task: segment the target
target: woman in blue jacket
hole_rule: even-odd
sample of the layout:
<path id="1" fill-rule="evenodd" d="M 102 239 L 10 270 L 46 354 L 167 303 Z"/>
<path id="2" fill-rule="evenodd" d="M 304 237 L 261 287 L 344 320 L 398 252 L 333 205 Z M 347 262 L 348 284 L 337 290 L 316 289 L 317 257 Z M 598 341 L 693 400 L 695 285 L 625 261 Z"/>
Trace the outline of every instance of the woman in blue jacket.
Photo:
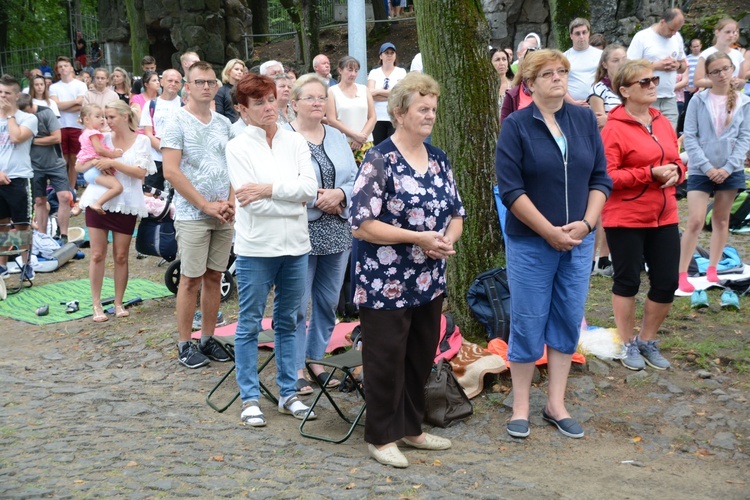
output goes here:
<path id="1" fill-rule="evenodd" d="M 684 146 L 688 156 L 688 223 L 681 241 L 679 286 L 682 291 L 693 292 L 695 287 L 687 280 L 687 270 L 700 232 L 703 226 L 710 194 L 714 193 L 711 242 L 707 278 L 709 282 L 718 282 L 717 266 L 728 237 L 730 210 L 738 190 L 745 188 L 744 164 L 750 145 L 750 98 L 732 88 L 732 73 L 735 68 L 729 56 L 722 52 L 716 52 L 705 59 L 706 74 L 712 83 L 712 87 L 696 94 L 687 109 L 684 130 Z"/>
<path id="2" fill-rule="evenodd" d="M 299 307 L 296 340 L 297 395 L 312 394 L 313 389 L 304 377 L 305 357 L 312 359 L 322 359 L 335 325 L 335 311 L 344 277 L 352 243 L 352 234 L 349 222 L 349 208 L 357 167 L 345 137 L 341 132 L 320 122 L 324 117 L 329 88 L 322 78 L 312 73 L 298 79 L 290 97 L 297 118 L 283 127 L 298 132 L 305 138 L 310 149 L 318 184 L 317 197 L 307 204 L 308 227 L 312 249 L 308 256 L 308 266 L 305 290 Z M 320 365 L 311 365 L 317 384 L 326 383 L 328 388 L 339 385 L 340 381 L 329 376 Z M 312 307 L 308 328 L 305 321 L 308 304 L 312 297 Z"/>
<path id="3" fill-rule="evenodd" d="M 533 103 L 528 107 L 513 113 L 503 122 L 496 151 L 496 173 L 503 204 L 507 207 L 505 242 L 511 300 L 511 329 L 508 350 L 514 393 L 513 414 L 506 430 L 513 437 L 527 437 L 529 433 L 529 395 L 535 362 L 543 356 L 545 343 L 548 349 L 549 397 L 541 416 L 570 438 L 584 437 L 583 429 L 569 414 L 565 407 L 564 396 L 572 355 L 576 349 L 587 295 L 594 238 L 592 231 L 613 184 L 607 174 L 603 147 L 595 116 L 591 110 L 565 103 L 570 62 L 558 50 L 541 50 L 526 55 L 522 70 L 522 79 L 532 93 Z"/>

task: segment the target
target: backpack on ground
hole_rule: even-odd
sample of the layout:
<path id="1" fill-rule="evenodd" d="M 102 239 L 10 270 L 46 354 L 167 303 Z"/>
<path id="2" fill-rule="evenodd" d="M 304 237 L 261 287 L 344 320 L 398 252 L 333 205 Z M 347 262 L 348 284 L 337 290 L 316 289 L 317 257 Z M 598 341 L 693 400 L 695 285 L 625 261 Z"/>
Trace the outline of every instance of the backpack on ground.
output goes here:
<path id="1" fill-rule="evenodd" d="M 475 279 L 467 292 L 467 302 L 476 319 L 484 326 L 487 332 L 487 339 L 500 338 L 507 343 L 510 331 L 510 292 L 505 268 L 498 267 L 479 274 Z"/>
<path id="2" fill-rule="evenodd" d="M 729 231 L 736 231 L 750 227 L 750 191 L 746 190 L 738 193 L 735 198 L 730 211 L 729 226 Z M 713 201 L 708 206 L 708 211 L 705 220 L 704 229 L 708 231 L 712 231 L 711 222 L 713 211 Z"/>

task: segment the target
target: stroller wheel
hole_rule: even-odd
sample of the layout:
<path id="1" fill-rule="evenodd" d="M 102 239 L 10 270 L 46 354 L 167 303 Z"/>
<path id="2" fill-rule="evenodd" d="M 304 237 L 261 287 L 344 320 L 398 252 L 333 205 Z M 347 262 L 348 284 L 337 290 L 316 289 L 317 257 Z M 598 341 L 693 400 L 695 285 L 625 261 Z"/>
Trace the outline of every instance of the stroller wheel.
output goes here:
<path id="1" fill-rule="evenodd" d="M 180 278 L 180 269 L 181 261 L 178 259 L 171 263 L 167 269 L 164 276 L 166 286 L 173 294 L 177 294 Z"/>
<path id="2" fill-rule="evenodd" d="M 234 279 L 231 273 L 228 270 L 223 273 L 220 288 L 221 297 L 221 301 L 224 302 L 228 300 L 234 293 L 236 287 Z"/>

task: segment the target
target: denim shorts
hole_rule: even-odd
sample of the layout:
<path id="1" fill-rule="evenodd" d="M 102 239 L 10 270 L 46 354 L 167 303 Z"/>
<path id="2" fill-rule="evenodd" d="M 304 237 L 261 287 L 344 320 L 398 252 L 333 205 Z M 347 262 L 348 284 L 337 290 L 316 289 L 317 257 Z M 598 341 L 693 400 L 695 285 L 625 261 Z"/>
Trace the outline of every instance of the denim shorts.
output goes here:
<path id="1" fill-rule="evenodd" d="M 576 351 L 588 292 L 594 241 L 594 232 L 585 237 L 582 243 L 569 251 L 556 251 L 542 237 L 505 235 L 508 276 L 511 300 L 511 311 L 510 336 L 508 346 L 508 360 L 512 362 L 525 363 L 535 362 L 542 357 L 545 345 L 565 354 L 572 354 Z"/>
<path id="2" fill-rule="evenodd" d="M 722 184 L 717 184 L 710 180 L 707 176 L 700 174 L 689 174 L 687 181 L 687 191 L 699 191 L 709 193 L 725 190 L 744 190 L 746 186 L 745 172 L 742 170 L 732 173 Z"/>

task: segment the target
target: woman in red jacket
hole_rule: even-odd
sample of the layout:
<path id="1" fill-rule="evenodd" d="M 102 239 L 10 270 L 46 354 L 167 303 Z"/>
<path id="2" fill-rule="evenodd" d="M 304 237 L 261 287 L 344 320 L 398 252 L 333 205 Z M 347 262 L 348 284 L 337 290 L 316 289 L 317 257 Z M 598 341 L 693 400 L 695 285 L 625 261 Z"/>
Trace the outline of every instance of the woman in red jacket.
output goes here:
<path id="1" fill-rule="evenodd" d="M 626 62 L 615 75 L 612 85 L 624 104 L 613 109 L 602 132 L 608 172 L 613 181 L 613 190 L 601 214 L 612 258 L 614 270 L 613 296 L 612 301 L 616 325 L 628 352 L 621 362 L 627 368 L 640 371 L 647 364 L 658 370 L 668 369 L 670 365 L 657 348 L 656 333 L 669 312 L 678 284 L 678 268 L 680 247 L 675 186 L 684 176 L 685 168 L 680 159 L 675 131 L 668 119 L 650 105 L 655 102 L 659 77 L 654 77 L 651 62 L 640 59 Z M 645 303 L 642 324 L 639 335 L 634 335 L 635 313 L 635 297 L 639 290 L 642 259 L 647 263 L 650 286 Z"/>

